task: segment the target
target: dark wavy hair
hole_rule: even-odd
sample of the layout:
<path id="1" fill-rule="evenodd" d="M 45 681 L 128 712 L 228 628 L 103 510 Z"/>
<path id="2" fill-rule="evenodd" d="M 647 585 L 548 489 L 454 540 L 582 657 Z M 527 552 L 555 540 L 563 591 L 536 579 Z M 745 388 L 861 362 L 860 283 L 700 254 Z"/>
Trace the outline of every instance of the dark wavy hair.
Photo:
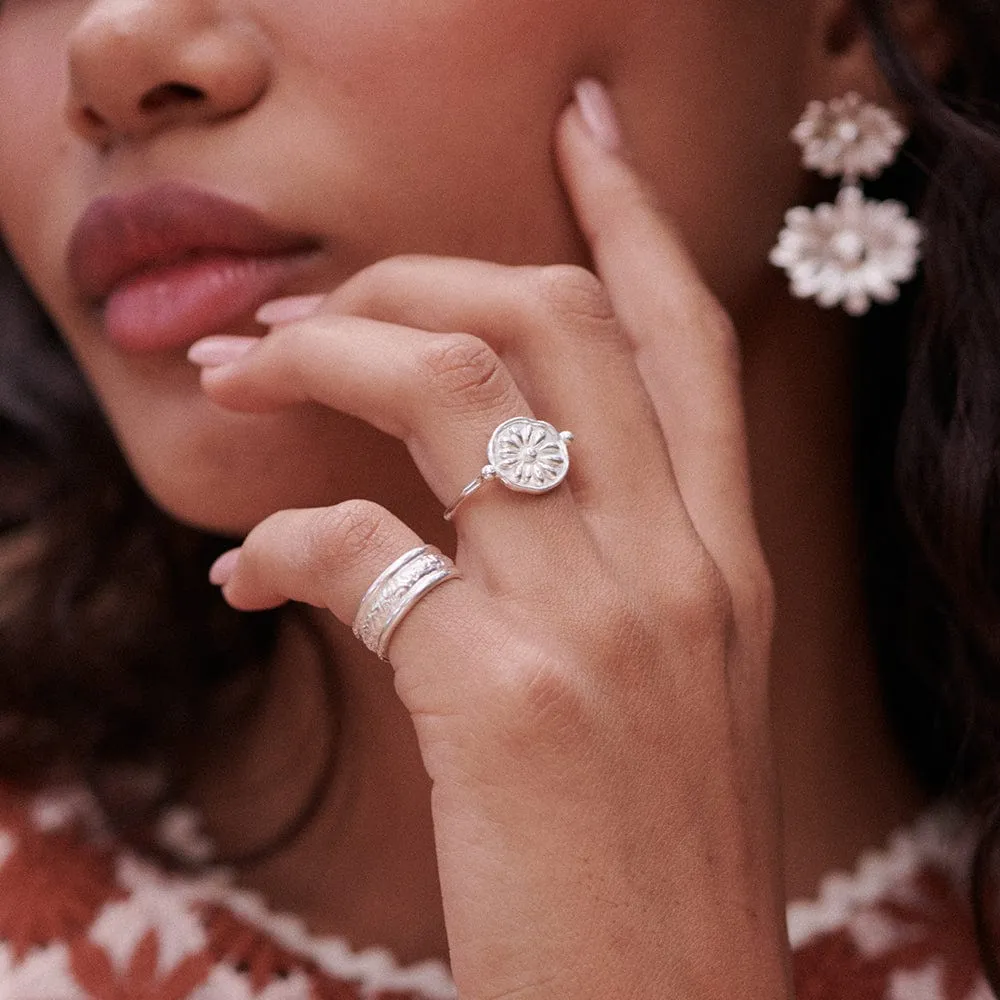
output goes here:
<path id="1" fill-rule="evenodd" d="M 858 499 L 863 523 L 871 618 L 887 715 L 914 771 L 931 794 L 955 796 L 986 821 L 974 864 L 973 895 L 984 965 L 995 990 L 1000 991 L 1000 968 L 992 953 L 985 900 L 1000 828 L 1000 251 L 1000 0 L 941 0 L 939 6 L 956 34 L 957 52 L 944 82 L 927 80 L 893 30 L 890 0 L 857 0 L 885 74 L 911 115 L 912 133 L 900 161 L 872 188 L 908 202 L 927 230 L 923 274 L 894 306 L 874 310 L 858 339 L 856 418 Z M 209 564 L 231 542 L 178 524 L 156 508 L 133 479 L 80 373 L 12 261 L 0 247 L 0 478 L 0 770 L 8 779 L 37 782 L 72 772 L 109 797 L 139 770 L 163 775 L 155 799 L 183 786 L 190 747 L 212 714 L 218 695 L 236 685 L 252 693 L 263 684 L 283 611 L 246 616 L 231 611 L 205 579 Z M 123 823 L 151 805 L 118 802 Z"/>

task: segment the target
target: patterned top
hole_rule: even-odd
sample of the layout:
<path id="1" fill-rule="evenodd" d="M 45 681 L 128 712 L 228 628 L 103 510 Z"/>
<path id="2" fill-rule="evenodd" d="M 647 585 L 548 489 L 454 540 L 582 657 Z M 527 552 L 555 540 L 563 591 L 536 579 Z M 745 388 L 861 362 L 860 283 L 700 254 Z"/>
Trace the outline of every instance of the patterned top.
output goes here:
<path id="1" fill-rule="evenodd" d="M 435 961 L 402 968 L 382 949 L 354 952 L 341 940 L 312 936 L 299 919 L 271 912 L 258 895 L 237 888 L 230 873 L 218 869 L 197 877 L 175 875 L 117 843 L 107 833 L 91 798 L 76 788 L 27 798 L 0 788 L 0 1000 L 452 1000 L 456 995 L 446 967 Z M 837 873 L 825 878 L 817 900 L 790 904 L 787 923 L 793 951 L 797 1000 L 988 1000 L 993 997 L 982 977 L 967 899 L 967 872 L 975 842 L 975 829 L 956 812 L 940 806 L 896 834 L 884 850 L 865 853 L 853 874 Z M 204 850 L 188 815 L 177 811 L 163 829 L 168 838 L 194 855 Z"/>

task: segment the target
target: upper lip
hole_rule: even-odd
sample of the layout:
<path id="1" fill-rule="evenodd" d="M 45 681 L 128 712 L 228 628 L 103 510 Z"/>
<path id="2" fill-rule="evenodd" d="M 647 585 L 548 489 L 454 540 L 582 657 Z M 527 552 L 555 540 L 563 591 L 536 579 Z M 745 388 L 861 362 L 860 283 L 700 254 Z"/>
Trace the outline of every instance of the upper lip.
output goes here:
<path id="1" fill-rule="evenodd" d="M 73 229 L 66 252 L 69 275 L 84 297 L 95 303 L 103 301 L 120 281 L 153 267 L 177 262 L 189 255 L 212 252 L 249 255 L 269 255 L 316 250 L 319 240 L 307 234 L 292 232 L 273 225 L 253 209 L 188 184 L 177 182 L 161 182 L 126 196 L 110 195 L 99 197 L 89 205 Z"/>

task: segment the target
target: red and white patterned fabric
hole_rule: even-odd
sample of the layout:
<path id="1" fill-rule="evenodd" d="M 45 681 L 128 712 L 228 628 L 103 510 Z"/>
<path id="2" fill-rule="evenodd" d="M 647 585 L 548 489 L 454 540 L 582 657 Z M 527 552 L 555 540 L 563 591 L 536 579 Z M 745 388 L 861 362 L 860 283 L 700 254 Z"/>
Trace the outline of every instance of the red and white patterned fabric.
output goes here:
<path id="1" fill-rule="evenodd" d="M 257 895 L 237 888 L 229 872 L 211 869 L 199 878 L 173 874 L 112 840 L 87 794 L 72 788 L 29 798 L 0 788 L 0 1000 L 451 1000 L 456 994 L 445 966 L 432 961 L 402 969 L 385 950 L 352 951 L 343 941 L 313 936 L 297 918 L 272 913 Z M 854 873 L 828 875 L 816 900 L 790 904 L 787 924 L 793 949 L 797 1000 L 988 1000 L 992 995 L 982 977 L 967 899 L 967 871 L 975 841 L 973 828 L 955 812 L 939 807 L 893 837 L 886 849 L 864 855 Z M 168 826 L 195 854 L 203 848 L 186 817 L 179 813 Z"/>

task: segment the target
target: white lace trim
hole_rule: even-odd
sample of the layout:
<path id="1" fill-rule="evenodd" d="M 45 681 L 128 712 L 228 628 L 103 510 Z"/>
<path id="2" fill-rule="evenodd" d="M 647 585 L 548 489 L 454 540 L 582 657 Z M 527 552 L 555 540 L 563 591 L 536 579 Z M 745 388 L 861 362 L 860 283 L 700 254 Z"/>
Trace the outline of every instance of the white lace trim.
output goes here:
<path id="1" fill-rule="evenodd" d="M 865 851 L 860 857 L 852 873 L 840 871 L 830 873 L 822 879 L 816 899 L 790 901 L 786 912 L 790 944 L 793 950 L 800 948 L 814 937 L 848 925 L 863 908 L 870 906 L 891 892 L 898 890 L 922 867 L 932 863 L 953 875 L 958 884 L 966 879 L 978 832 L 974 824 L 954 806 L 944 804 L 930 808 L 911 825 L 893 832 L 884 848 Z"/>
<path id="2" fill-rule="evenodd" d="M 233 913 L 256 926 L 286 948 L 315 962 L 322 970 L 335 977 L 359 983 L 366 994 L 382 990 L 413 991 L 430 1000 L 456 1000 L 457 991 L 447 966 L 438 960 L 429 960 L 405 966 L 398 963 L 390 951 L 384 948 L 370 948 L 356 952 L 343 938 L 312 936 L 303 920 L 292 915 L 272 912 L 258 893 L 231 887 L 217 899 L 226 905 Z"/>
<path id="3" fill-rule="evenodd" d="M 893 832 L 884 848 L 864 851 L 852 872 L 832 872 L 823 878 L 816 899 L 791 901 L 786 910 L 791 949 L 797 949 L 816 936 L 858 921 L 863 910 L 891 892 L 899 892 L 919 869 L 932 863 L 952 875 L 958 883 L 965 879 L 978 831 L 965 815 L 954 807 L 943 803 L 927 811 L 911 825 Z M 342 938 L 312 936 L 302 920 L 292 915 L 273 913 L 258 893 L 229 886 L 214 898 L 288 948 L 314 962 L 323 970 L 336 977 L 360 983 L 366 994 L 384 990 L 414 991 L 432 1000 L 455 1000 L 457 992 L 446 964 L 435 960 L 400 966 L 389 950 L 377 947 L 355 952 Z"/>
<path id="4" fill-rule="evenodd" d="M 435 959 L 402 966 L 386 948 L 372 948 L 356 951 L 340 937 L 311 935 L 303 920 L 291 915 L 272 912 L 259 894 L 235 887 L 232 872 L 219 866 L 196 878 L 169 875 L 127 851 L 117 862 L 117 882 L 130 893 L 126 899 L 106 904 L 91 929 L 91 937 L 107 947 L 120 965 L 126 962 L 145 930 L 156 929 L 160 942 L 161 973 L 204 943 L 193 930 L 193 914 L 186 908 L 197 902 L 217 902 L 261 930 L 290 951 L 314 963 L 333 978 L 357 983 L 365 995 L 387 990 L 416 993 L 429 1000 L 456 1000 L 457 991 L 446 964 Z M 88 792 L 74 787 L 52 790 L 37 806 L 33 818 L 39 829 L 50 830 L 79 820 L 92 821 L 95 802 Z"/>
<path id="5" fill-rule="evenodd" d="M 154 925 L 168 939 L 186 926 L 180 910 L 196 901 L 220 903 L 289 950 L 313 962 L 332 977 L 357 983 L 366 995 L 383 990 L 412 991 L 432 1000 L 455 1000 L 458 994 L 446 964 L 435 959 L 402 966 L 387 948 L 372 948 L 356 951 L 343 938 L 314 936 L 299 917 L 272 911 L 259 893 L 234 887 L 232 872 L 219 868 L 196 880 L 167 875 L 126 853 L 118 864 L 118 881 L 130 891 L 130 899 L 109 904 L 96 922 L 91 936 L 114 918 L 128 917 L 147 928 Z M 789 941 L 794 951 L 817 936 L 845 926 L 860 932 L 874 949 L 893 928 L 865 924 L 864 911 L 878 900 L 904 891 L 912 875 L 930 863 L 951 874 L 959 884 L 965 880 L 978 833 L 977 827 L 955 807 L 945 804 L 932 807 L 912 824 L 893 832 L 884 848 L 864 851 L 852 872 L 832 872 L 823 878 L 815 899 L 791 901 L 786 912 Z M 50 794 L 34 819 L 40 827 L 50 829 L 83 814 L 92 820 L 86 798 L 75 789 L 63 796 Z M 168 965 L 197 942 L 184 941 L 166 959 Z"/>
<path id="6" fill-rule="evenodd" d="M 233 885 L 233 872 L 219 867 L 196 879 L 166 874 L 146 862 L 126 853 L 118 862 L 117 881 L 130 892 L 126 900 L 107 904 L 91 931 L 91 938 L 99 941 L 124 965 L 142 936 L 149 929 L 156 930 L 161 949 L 162 973 L 170 969 L 187 954 L 201 949 L 205 944 L 202 926 L 192 910 L 197 903 L 217 903 L 260 930 L 268 937 L 335 978 L 357 983 L 365 995 L 383 990 L 412 991 L 430 1000 L 455 1000 L 457 992 L 446 965 L 438 961 L 425 961 L 402 967 L 387 949 L 375 948 L 356 951 L 341 937 L 311 935 L 304 921 L 295 916 L 272 912 L 259 894 Z"/>

